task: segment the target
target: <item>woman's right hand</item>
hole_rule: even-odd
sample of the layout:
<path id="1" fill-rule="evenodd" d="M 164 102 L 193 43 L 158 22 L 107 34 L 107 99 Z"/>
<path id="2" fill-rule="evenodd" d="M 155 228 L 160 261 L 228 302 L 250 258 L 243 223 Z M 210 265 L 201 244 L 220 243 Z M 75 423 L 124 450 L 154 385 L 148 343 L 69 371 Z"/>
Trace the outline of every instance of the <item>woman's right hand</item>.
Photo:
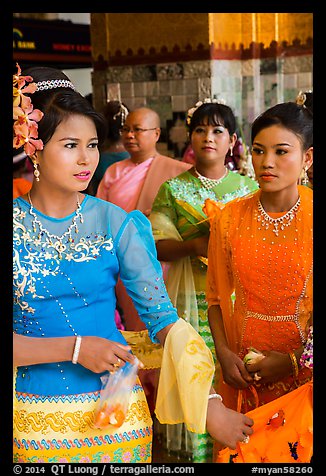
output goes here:
<path id="1" fill-rule="evenodd" d="M 13 366 L 25 366 L 48 363 L 61 362 L 70 362 L 72 358 L 76 341 L 76 337 L 71 336 L 42 338 L 25 336 L 13 333 Z M 100 373 L 108 370 L 111 371 L 117 370 L 118 365 L 121 366 L 126 362 L 135 363 L 135 358 L 130 352 L 130 346 L 121 344 L 101 337 L 91 336 L 82 336 L 77 362 L 86 368 L 96 373 Z M 139 367 L 142 368 L 143 364 L 139 361 Z"/>
<path id="2" fill-rule="evenodd" d="M 221 366 L 223 375 L 223 379 L 226 383 L 234 388 L 239 389 L 243 389 L 249 386 L 254 381 L 253 378 L 248 371 L 242 359 L 236 354 L 229 349 L 224 348 L 222 355 L 219 352 L 219 359 Z"/>
<path id="3" fill-rule="evenodd" d="M 123 366 L 125 362 L 134 363 L 135 359 L 134 355 L 130 353 L 130 346 L 121 344 L 104 338 L 92 336 L 83 336 L 82 339 L 78 359 L 78 363 L 95 373 L 100 373 L 106 371 L 114 372 L 119 367 Z"/>

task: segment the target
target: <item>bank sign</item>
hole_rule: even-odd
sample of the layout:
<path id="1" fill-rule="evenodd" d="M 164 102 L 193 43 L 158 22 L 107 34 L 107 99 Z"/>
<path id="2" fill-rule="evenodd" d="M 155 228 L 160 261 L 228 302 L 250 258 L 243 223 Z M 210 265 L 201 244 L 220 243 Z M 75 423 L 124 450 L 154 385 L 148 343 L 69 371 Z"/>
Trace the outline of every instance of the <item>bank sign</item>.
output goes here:
<path id="1" fill-rule="evenodd" d="M 18 61 L 23 60 L 37 62 L 47 61 L 54 62 L 85 63 L 85 65 L 91 63 L 91 56 L 90 33 L 88 25 L 74 24 L 68 21 L 23 21 L 21 19 L 14 21 L 13 30 L 13 46 L 14 60 Z"/>

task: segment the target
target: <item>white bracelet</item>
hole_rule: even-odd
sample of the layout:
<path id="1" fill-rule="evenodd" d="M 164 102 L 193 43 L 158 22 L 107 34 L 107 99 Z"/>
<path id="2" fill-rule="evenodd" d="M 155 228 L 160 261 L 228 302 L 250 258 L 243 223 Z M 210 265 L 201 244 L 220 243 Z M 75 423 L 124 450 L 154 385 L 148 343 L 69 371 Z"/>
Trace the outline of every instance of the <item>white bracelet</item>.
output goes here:
<path id="1" fill-rule="evenodd" d="M 221 395 L 219 394 L 215 393 L 213 394 L 209 394 L 208 399 L 208 400 L 213 399 L 218 399 L 222 402 L 223 400 Z"/>
<path id="2" fill-rule="evenodd" d="M 77 335 L 74 348 L 72 359 L 72 363 L 74 364 L 77 364 L 79 355 L 82 338 L 80 335 Z"/>

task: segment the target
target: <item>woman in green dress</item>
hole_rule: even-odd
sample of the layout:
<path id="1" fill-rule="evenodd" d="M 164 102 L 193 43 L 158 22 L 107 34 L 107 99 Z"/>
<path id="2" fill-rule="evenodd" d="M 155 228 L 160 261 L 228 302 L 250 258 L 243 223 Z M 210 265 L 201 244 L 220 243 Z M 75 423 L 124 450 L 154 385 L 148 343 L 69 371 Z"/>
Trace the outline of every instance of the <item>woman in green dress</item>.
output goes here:
<path id="1" fill-rule="evenodd" d="M 237 197 L 245 195 L 257 189 L 258 185 L 254 179 L 229 170 L 225 165 L 226 156 L 237 140 L 236 129 L 236 119 L 230 107 L 215 100 L 207 99 L 203 102 L 197 103 L 195 107 L 189 110 L 187 119 L 190 141 L 196 160 L 194 167 L 176 177 L 164 182 L 160 188 L 153 205 L 150 217 L 159 260 L 163 263 L 167 289 L 172 302 L 178 310 L 178 315 L 186 320 L 197 330 L 211 350 L 216 362 L 214 347 L 207 316 L 207 303 L 205 297 L 207 262 L 207 249 L 209 234 L 209 221 L 203 210 L 206 198 L 217 201 L 222 205 Z M 196 463 L 212 462 L 212 440 L 208 434 L 195 434 L 189 432 L 181 425 L 165 425 L 163 441 L 169 451 L 187 453 L 192 461 Z M 215 383 L 220 375 L 217 362 Z"/>

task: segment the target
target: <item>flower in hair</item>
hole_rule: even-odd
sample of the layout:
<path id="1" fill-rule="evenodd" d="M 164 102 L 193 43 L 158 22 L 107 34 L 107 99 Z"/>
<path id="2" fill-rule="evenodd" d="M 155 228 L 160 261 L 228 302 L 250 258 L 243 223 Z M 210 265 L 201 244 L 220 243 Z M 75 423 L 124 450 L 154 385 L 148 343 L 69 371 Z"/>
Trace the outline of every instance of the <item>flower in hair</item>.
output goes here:
<path id="1" fill-rule="evenodd" d="M 32 82 L 33 78 L 30 76 L 21 76 L 21 69 L 17 62 L 16 64 L 17 68 L 17 74 L 13 75 L 13 106 L 17 106 L 21 104 L 24 108 L 30 102 L 30 98 L 23 95 L 29 93 L 34 93 L 36 89 L 36 84 L 32 83 L 26 86 L 25 87 L 26 82 Z"/>
<path id="2" fill-rule="evenodd" d="M 195 106 L 189 109 L 187 113 L 187 117 L 186 121 L 187 125 L 190 125 L 191 120 L 194 113 L 198 108 L 204 104 L 214 103 L 217 104 L 221 104 L 225 105 L 226 103 L 226 101 L 222 98 L 219 99 L 215 98 L 206 98 L 202 101 L 198 101 L 195 105 Z"/>
<path id="3" fill-rule="evenodd" d="M 29 97 L 25 99 L 29 99 L 29 102 L 24 101 L 24 108 L 21 104 L 21 106 L 14 106 L 13 109 L 13 119 L 20 124 L 27 123 L 27 124 L 31 124 L 34 122 L 39 122 L 43 116 L 43 114 L 40 110 L 36 109 L 33 109 L 33 106 L 31 101 Z"/>
<path id="4" fill-rule="evenodd" d="M 308 93 L 312 93 L 314 91 L 310 90 L 306 90 L 305 92 L 301 91 L 300 90 L 296 98 L 296 104 L 306 107 L 305 104 L 307 98 L 306 94 Z"/>
<path id="5" fill-rule="evenodd" d="M 297 96 L 296 99 L 296 104 L 303 106 L 305 105 L 306 98 L 306 94 L 302 91 L 300 91 Z"/>
<path id="6" fill-rule="evenodd" d="M 33 94 L 37 88 L 31 76 L 21 76 L 21 69 L 17 62 L 17 73 L 13 77 L 13 117 L 14 121 L 13 128 L 14 135 L 13 142 L 13 148 L 19 149 L 19 148 L 24 147 L 25 153 L 30 156 L 33 155 L 36 150 L 43 150 L 43 144 L 42 140 L 38 139 L 38 127 L 37 123 L 42 119 L 43 114 L 39 109 L 34 109 L 30 97 L 24 95 L 27 94 Z M 31 83 L 27 85 L 26 83 Z"/>
<path id="7" fill-rule="evenodd" d="M 32 124 L 31 122 L 28 126 L 26 122 L 22 124 L 18 124 L 14 126 L 14 133 L 13 148 L 20 149 L 18 148 L 24 147 L 24 151 L 28 156 L 32 156 L 36 150 L 43 150 L 43 144 L 42 140 L 34 138 L 38 136 L 37 128 L 37 124 Z"/>
<path id="8" fill-rule="evenodd" d="M 127 116 L 129 113 L 128 109 L 121 103 L 120 103 L 119 107 L 119 111 L 113 116 L 113 120 L 116 120 L 120 115 L 121 117 L 120 121 L 121 125 L 122 126 L 123 126 Z"/>

